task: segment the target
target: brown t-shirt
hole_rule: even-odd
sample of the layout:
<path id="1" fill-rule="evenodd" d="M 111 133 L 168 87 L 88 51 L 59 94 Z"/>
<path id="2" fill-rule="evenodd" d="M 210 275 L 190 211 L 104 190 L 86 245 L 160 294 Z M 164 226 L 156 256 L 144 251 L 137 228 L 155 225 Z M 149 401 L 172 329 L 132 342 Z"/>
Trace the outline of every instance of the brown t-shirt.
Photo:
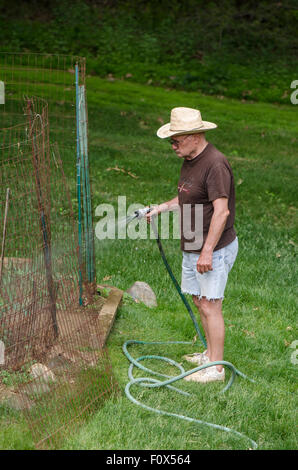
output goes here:
<path id="1" fill-rule="evenodd" d="M 204 150 L 192 160 L 184 160 L 181 171 L 178 187 L 178 197 L 180 209 L 181 231 L 181 248 L 183 251 L 196 252 L 200 252 L 206 240 L 208 233 L 212 216 L 214 211 L 212 201 L 219 198 L 224 197 L 228 197 L 228 203 L 229 215 L 223 232 L 215 250 L 222 248 L 232 242 L 236 238 L 236 233 L 233 225 L 235 217 L 235 198 L 234 179 L 231 167 L 225 156 L 210 143 L 208 143 Z M 198 236 L 198 228 L 201 235 Z M 203 205 L 198 208 L 198 204 Z M 199 217 L 203 215 L 203 220 Z"/>

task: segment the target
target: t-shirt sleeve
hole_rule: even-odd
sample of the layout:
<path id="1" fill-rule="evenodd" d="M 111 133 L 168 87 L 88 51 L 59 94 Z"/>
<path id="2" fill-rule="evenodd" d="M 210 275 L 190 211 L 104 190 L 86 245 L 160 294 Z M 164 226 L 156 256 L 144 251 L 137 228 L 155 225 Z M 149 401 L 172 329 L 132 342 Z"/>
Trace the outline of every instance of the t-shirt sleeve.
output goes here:
<path id="1" fill-rule="evenodd" d="M 206 180 L 206 184 L 208 196 L 208 201 L 213 201 L 221 197 L 225 197 L 229 198 L 230 193 L 231 179 L 231 175 L 228 169 L 225 165 L 221 164 L 210 169 Z"/>

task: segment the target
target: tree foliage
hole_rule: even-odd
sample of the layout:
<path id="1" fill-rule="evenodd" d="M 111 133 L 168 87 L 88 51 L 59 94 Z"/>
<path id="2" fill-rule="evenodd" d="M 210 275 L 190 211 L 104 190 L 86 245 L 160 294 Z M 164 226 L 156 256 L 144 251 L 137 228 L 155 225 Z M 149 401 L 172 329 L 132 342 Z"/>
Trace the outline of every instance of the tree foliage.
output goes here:
<path id="1" fill-rule="evenodd" d="M 13 41 L 23 48 L 42 50 L 45 40 L 42 36 L 47 32 L 53 47 L 75 52 L 82 49 L 92 55 L 100 53 L 105 39 L 110 40 L 111 29 L 120 31 L 125 39 L 126 32 L 132 43 L 136 44 L 140 37 L 145 37 L 146 46 L 159 49 L 159 55 L 166 55 L 176 57 L 176 54 L 189 57 L 226 49 L 241 54 L 276 54 L 294 56 L 298 51 L 297 29 L 298 9 L 296 0 L 276 1 L 262 0 L 258 2 L 250 0 L 224 0 L 220 2 L 201 0 L 140 0 L 75 0 L 71 2 L 64 0 L 30 0 L 19 2 L 0 0 L 1 21 L 0 40 L 2 45 L 7 46 Z M 41 36 L 40 41 L 34 36 Z"/>

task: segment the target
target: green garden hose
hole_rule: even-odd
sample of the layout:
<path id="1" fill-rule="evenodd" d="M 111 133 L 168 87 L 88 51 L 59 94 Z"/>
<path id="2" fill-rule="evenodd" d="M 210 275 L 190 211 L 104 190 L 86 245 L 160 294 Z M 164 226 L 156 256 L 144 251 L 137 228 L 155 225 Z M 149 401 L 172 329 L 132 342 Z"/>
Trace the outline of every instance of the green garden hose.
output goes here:
<path id="1" fill-rule="evenodd" d="M 225 366 L 231 370 L 231 376 L 228 383 L 220 393 L 226 392 L 232 385 L 237 375 L 254 383 L 256 382 L 234 367 L 234 365 L 225 361 L 217 361 L 208 363 L 189 370 L 185 371 L 182 365 L 171 359 L 166 357 L 154 355 L 145 355 L 134 359 L 128 351 L 128 346 L 134 344 L 144 345 L 171 344 L 185 344 L 192 345 L 193 342 L 174 341 L 166 342 L 149 342 L 133 340 L 129 340 L 124 343 L 123 348 L 124 353 L 130 363 L 128 372 L 129 382 L 125 388 L 125 394 L 133 403 L 149 411 L 164 415 L 175 417 L 184 420 L 227 432 L 248 440 L 254 450 L 257 448 L 257 443 L 245 435 L 230 428 L 201 420 L 174 413 L 171 413 L 163 410 L 152 408 L 137 400 L 131 395 L 130 388 L 136 384 L 143 387 L 156 388 L 164 387 L 186 396 L 191 396 L 191 394 L 173 386 L 172 384 L 195 372 L 212 366 L 221 365 Z M 182 292 L 178 283 L 174 276 L 165 256 L 157 230 L 153 218 L 152 225 L 161 255 L 167 270 L 193 321 L 197 333 L 205 347 L 206 345 L 205 340 L 201 333 L 191 308 Z M 161 360 L 170 364 L 179 370 L 179 374 L 175 376 L 168 376 L 152 370 L 139 363 L 147 359 L 154 359 Z M 133 371 L 134 366 L 150 374 L 164 378 L 164 380 L 160 380 L 149 377 L 134 378 Z"/>

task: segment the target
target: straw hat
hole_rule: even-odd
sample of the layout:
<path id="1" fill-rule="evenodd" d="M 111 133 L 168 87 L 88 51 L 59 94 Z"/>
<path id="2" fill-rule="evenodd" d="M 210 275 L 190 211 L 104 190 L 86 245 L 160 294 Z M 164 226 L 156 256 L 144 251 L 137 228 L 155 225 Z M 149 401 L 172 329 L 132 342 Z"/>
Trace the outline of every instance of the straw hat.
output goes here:
<path id="1" fill-rule="evenodd" d="M 195 109 L 183 107 L 177 107 L 172 109 L 171 114 L 170 123 L 168 123 L 159 128 L 157 132 L 157 136 L 161 138 L 165 138 L 170 137 L 175 135 L 190 134 L 199 133 L 204 132 L 208 130 L 214 129 L 218 126 L 212 122 L 204 121 L 203 122 L 200 111 Z"/>

